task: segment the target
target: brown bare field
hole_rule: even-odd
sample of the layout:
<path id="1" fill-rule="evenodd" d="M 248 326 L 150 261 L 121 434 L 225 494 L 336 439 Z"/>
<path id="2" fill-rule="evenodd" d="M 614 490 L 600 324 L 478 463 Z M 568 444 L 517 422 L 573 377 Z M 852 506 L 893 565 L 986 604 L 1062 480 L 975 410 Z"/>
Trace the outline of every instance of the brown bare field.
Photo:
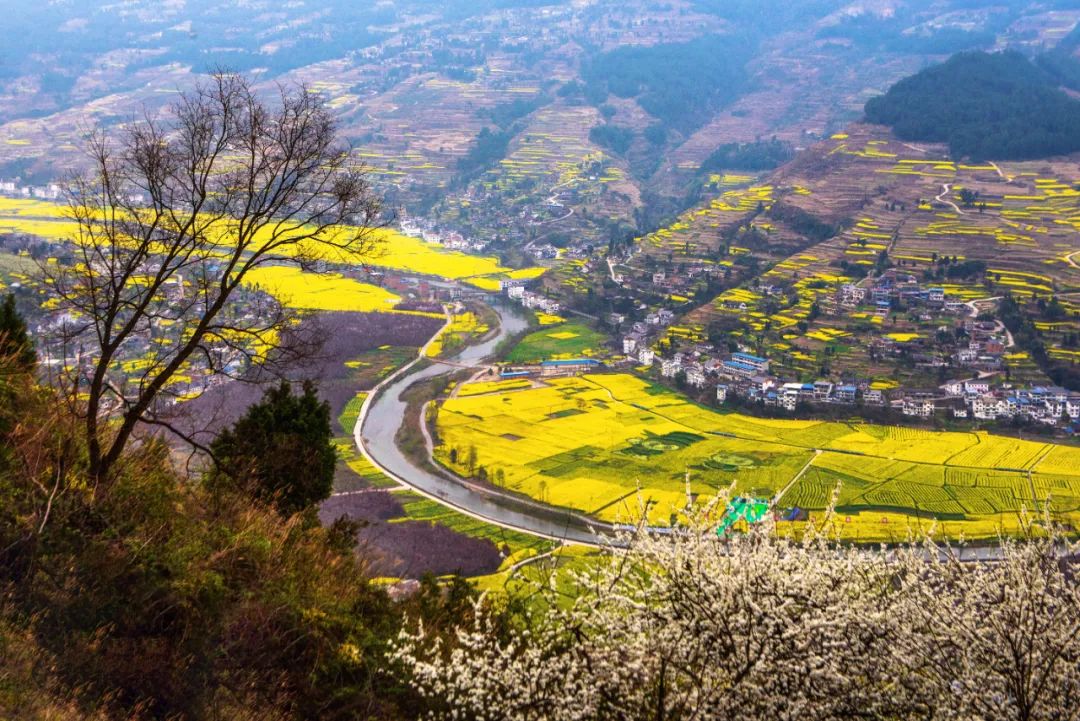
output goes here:
<path id="1" fill-rule="evenodd" d="M 313 314 L 304 321 L 316 325 L 325 342 L 317 355 L 301 365 L 295 365 L 286 371 L 290 380 L 302 381 L 308 378 L 317 384 L 321 397 L 330 404 L 331 418 L 336 419 L 350 400 L 360 391 L 369 389 L 382 378 L 369 372 L 370 366 L 356 360 L 363 357 L 372 362 L 385 357 L 379 350 L 397 348 L 404 349 L 403 358 L 424 344 L 442 325 L 441 319 L 420 316 L 367 313 L 334 312 Z M 182 430 L 189 432 L 206 427 L 208 432 L 200 434 L 201 440 L 206 440 L 209 434 L 234 421 L 251 405 L 261 398 L 268 379 L 256 372 L 250 382 L 228 381 L 211 388 L 201 396 L 177 406 L 176 422 Z"/>
<path id="2" fill-rule="evenodd" d="M 370 573 L 375 576 L 402 578 L 418 578 L 428 573 L 438 576 L 452 574 L 475 576 L 491 573 L 498 569 L 502 560 L 499 550 L 492 541 L 461 534 L 443 525 L 423 521 L 399 520 L 406 515 L 403 507 L 393 493 L 383 490 L 373 490 L 365 492 L 335 496 L 322 503 L 319 512 L 320 520 L 326 525 L 344 515 L 362 523 L 358 536 L 358 545 L 363 557 L 371 563 Z"/>

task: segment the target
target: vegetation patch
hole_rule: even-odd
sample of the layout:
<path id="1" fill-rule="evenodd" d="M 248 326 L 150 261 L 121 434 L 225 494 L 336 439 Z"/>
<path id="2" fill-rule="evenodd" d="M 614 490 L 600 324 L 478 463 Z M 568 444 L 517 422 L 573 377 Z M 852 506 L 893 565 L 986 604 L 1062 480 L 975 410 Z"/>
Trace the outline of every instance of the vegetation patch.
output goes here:
<path id="1" fill-rule="evenodd" d="M 605 336 L 582 323 L 571 322 L 540 329 L 524 337 L 507 356 L 507 360 L 512 363 L 534 363 L 546 360 L 561 359 L 594 355 L 599 352 L 606 340 Z"/>
<path id="2" fill-rule="evenodd" d="M 991 53 L 973 52 L 958 54 L 942 64 L 929 68 L 894 85 L 885 95 L 871 99 L 865 106 L 868 121 L 891 126 L 898 136 L 906 140 L 948 143 L 954 157 L 992 158 L 1010 160 L 1032 159 L 1080 151 L 1080 103 L 1059 90 L 1053 76 L 1033 64 L 1017 52 Z"/>

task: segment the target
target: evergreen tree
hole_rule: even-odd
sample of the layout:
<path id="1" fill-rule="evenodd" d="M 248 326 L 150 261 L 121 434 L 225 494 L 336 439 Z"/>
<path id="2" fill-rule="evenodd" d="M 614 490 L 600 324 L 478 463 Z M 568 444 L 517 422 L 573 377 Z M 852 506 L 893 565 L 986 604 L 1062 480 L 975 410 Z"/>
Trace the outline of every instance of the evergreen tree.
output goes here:
<path id="1" fill-rule="evenodd" d="M 275 504 L 283 516 L 299 512 L 328 497 L 332 488 L 337 453 L 332 443 L 329 404 L 319 400 L 313 384 L 305 381 L 302 394 L 294 395 L 290 385 L 284 382 L 266 393 L 262 401 L 250 407 L 231 429 L 224 430 L 213 442 L 211 449 L 219 468 L 212 478 L 219 483 L 224 477 L 248 486 L 255 497 Z"/>
<path id="2" fill-rule="evenodd" d="M 19 370 L 30 370 L 36 363 L 36 355 L 29 337 L 25 321 L 18 312 L 16 308 L 14 295 L 8 294 L 0 306 L 0 356 L 15 364 Z"/>

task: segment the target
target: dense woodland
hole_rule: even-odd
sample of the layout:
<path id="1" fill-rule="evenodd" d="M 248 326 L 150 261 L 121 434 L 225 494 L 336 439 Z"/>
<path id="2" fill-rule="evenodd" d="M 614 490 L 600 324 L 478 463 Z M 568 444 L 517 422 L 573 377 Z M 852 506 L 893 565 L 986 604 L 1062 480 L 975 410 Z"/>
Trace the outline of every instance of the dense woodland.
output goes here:
<path id="1" fill-rule="evenodd" d="M 1059 43 L 1057 47 L 1046 53 L 1041 54 L 1037 59 L 1037 63 L 1041 68 L 1049 73 L 1062 85 L 1073 90 L 1080 91 L 1080 58 L 1075 54 L 1080 46 L 1080 24 L 1074 30 Z"/>
<path id="2" fill-rule="evenodd" d="M 960 158 L 1019 160 L 1066 154 L 1080 150 L 1080 102 L 1072 99 L 1059 89 L 1052 76 L 1016 52 L 991 54 L 975 52 L 961 54 L 897 83 L 885 94 L 867 101 L 865 110 L 868 121 L 891 126 L 897 135 L 904 140 L 948 143 L 953 156 Z"/>
<path id="3" fill-rule="evenodd" d="M 761 171 L 771 170 L 791 160 L 795 154 L 794 148 L 790 143 L 774 139 L 749 143 L 731 143 L 723 144 L 710 154 L 700 167 L 701 172 L 718 173 L 728 170 Z"/>
<path id="4" fill-rule="evenodd" d="M 626 153 L 634 139 L 635 135 L 631 128 L 612 124 L 607 124 L 591 128 L 589 138 L 591 142 L 620 154 Z"/>
<path id="5" fill-rule="evenodd" d="M 610 94 L 624 98 L 635 98 L 643 109 L 672 128 L 685 133 L 693 130 L 705 123 L 717 109 L 737 98 L 748 80 L 744 65 L 751 56 L 752 44 L 738 36 L 706 36 L 684 43 L 621 47 L 594 57 L 583 67 L 584 92 L 590 102 L 603 103 Z"/>

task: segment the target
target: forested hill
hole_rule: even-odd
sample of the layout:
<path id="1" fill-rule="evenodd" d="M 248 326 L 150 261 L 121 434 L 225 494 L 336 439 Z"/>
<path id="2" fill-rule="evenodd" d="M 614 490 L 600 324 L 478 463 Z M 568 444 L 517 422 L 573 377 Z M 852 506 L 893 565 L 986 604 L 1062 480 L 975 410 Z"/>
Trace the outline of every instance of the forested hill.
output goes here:
<path id="1" fill-rule="evenodd" d="M 865 106 L 867 121 L 891 126 L 898 137 L 906 140 L 948 143 L 953 156 L 983 159 L 1021 160 L 1071 153 L 1080 150 L 1080 103 L 1062 92 L 1051 75 L 1015 52 L 995 53 L 972 52 L 955 55 L 946 62 L 922 71 L 897 83 L 884 95 L 871 99 Z"/>
<path id="2" fill-rule="evenodd" d="M 651 46 L 624 46 L 598 55 L 585 65 L 582 72 L 587 98 L 598 103 L 606 100 L 609 94 L 624 98 L 636 98 L 640 106 L 652 116 L 681 132 L 691 132 L 703 125 L 716 110 L 737 98 L 747 81 L 745 65 L 752 56 L 753 45 L 743 37 L 708 35 L 683 43 L 660 44 Z"/>

